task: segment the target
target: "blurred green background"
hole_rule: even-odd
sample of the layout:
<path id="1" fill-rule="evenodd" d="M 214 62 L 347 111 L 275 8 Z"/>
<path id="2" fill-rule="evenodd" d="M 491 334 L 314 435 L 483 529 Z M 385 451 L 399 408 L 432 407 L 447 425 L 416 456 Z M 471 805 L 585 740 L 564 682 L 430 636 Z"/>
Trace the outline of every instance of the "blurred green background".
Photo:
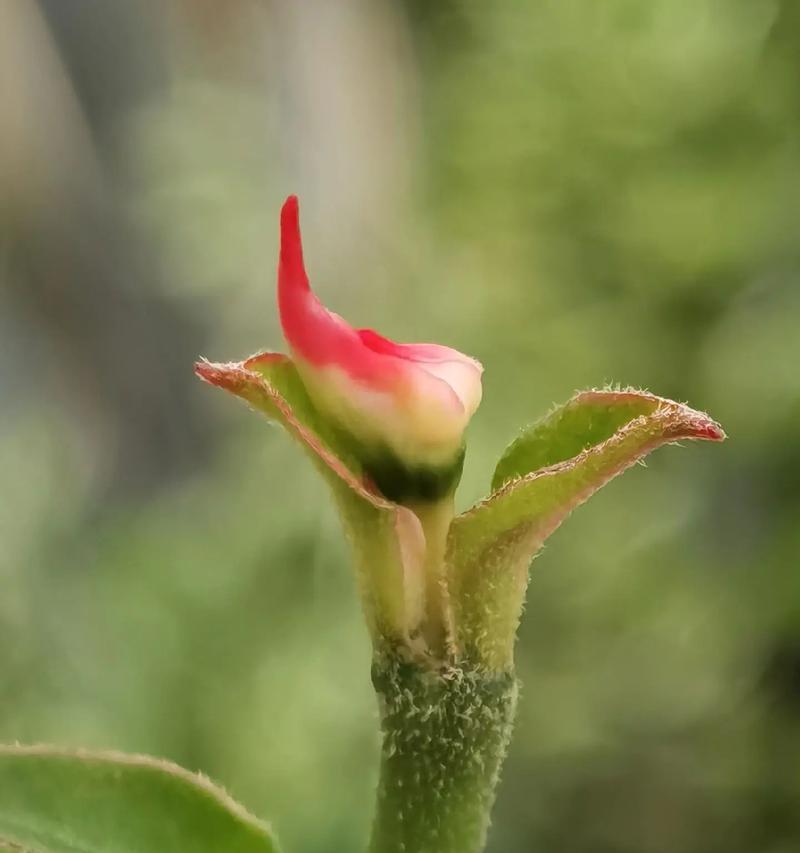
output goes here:
<path id="1" fill-rule="evenodd" d="M 490 853 L 789 853 L 800 849 L 800 8 L 794 0 L 404 0 L 227 0 L 6 0 L 0 14 L 0 740 L 85 745 L 159 754 L 211 775 L 256 813 L 270 817 L 289 852 L 326 853 L 361 850 L 369 828 L 378 751 L 369 644 L 337 520 L 322 485 L 285 436 L 191 375 L 196 355 L 227 361 L 282 344 L 273 301 L 278 209 L 289 191 L 301 195 L 308 267 L 321 298 L 350 320 L 402 340 L 434 340 L 478 356 L 486 367 L 484 403 L 472 425 L 460 506 L 485 495 L 494 462 L 518 428 L 579 388 L 613 382 L 642 386 L 713 413 L 731 435 L 726 445 L 665 449 L 605 490 L 558 531 L 534 565 L 517 657 L 525 692 L 494 815 Z"/>

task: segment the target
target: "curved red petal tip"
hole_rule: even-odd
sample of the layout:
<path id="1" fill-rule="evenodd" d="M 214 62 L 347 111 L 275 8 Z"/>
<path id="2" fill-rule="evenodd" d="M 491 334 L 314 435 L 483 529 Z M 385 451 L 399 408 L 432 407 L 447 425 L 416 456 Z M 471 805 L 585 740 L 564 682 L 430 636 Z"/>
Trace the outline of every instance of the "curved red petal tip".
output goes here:
<path id="1" fill-rule="evenodd" d="M 309 288 L 308 281 L 304 267 L 301 236 L 299 222 L 299 203 L 297 195 L 290 195 L 283 204 L 280 216 L 280 236 L 279 287 L 299 287 L 305 290 Z"/>

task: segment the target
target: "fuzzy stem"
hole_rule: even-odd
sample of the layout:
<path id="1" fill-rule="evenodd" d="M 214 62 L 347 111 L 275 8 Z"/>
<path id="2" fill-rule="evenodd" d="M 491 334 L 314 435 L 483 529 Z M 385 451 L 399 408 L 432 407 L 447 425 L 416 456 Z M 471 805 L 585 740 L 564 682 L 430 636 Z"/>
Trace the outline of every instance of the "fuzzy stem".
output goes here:
<path id="1" fill-rule="evenodd" d="M 515 677 L 510 673 L 488 673 L 452 666 L 437 672 L 417 663 L 407 663 L 391 657 L 377 657 L 373 669 L 373 681 L 380 703 L 383 739 L 380 780 L 370 853 L 479 853 L 483 850 L 498 777 L 511 732 L 518 690 Z"/>

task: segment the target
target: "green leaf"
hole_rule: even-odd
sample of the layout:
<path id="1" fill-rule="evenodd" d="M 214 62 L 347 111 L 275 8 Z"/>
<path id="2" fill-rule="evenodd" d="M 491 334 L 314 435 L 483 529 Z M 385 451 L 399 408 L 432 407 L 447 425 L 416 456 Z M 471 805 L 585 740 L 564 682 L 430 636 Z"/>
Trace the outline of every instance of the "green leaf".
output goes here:
<path id="1" fill-rule="evenodd" d="M 723 440 L 724 432 L 709 416 L 672 401 L 637 391 L 590 391 L 581 393 L 523 432 L 503 454 L 493 478 L 494 494 L 454 520 L 448 538 L 447 569 L 458 651 L 492 669 L 501 670 L 512 666 L 513 644 L 527 586 L 529 564 L 547 537 L 562 523 L 569 513 L 617 475 L 656 448 L 683 439 Z"/>
<path id="2" fill-rule="evenodd" d="M 651 414 L 657 405 L 656 398 L 641 393 L 621 392 L 583 392 L 564 405 L 557 406 L 542 419 L 524 429 L 506 449 L 497 464 L 490 488 L 495 491 L 510 480 L 574 457 L 582 451 L 611 437 L 618 429 L 638 416 Z"/>
<path id="3" fill-rule="evenodd" d="M 68 752 L 48 747 L 0 746 L 0 848 L 45 853 L 180 853 L 276 853 L 279 849 L 267 825 L 256 819 L 211 782 L 166 761 L 140 756 L 109 753 Z"/>
<path id="4" fill-rule="evenodd" d="M 331 488 L 354 553 L 367 620 L 374 639 L 407 640 L 409 629 L 419 622 L 422 606 L 424 537 L 419 520 L 412 511 L 387 500 L 378 493 L 333 427 L 314 407 L 291 359 L 279 353 L 262 353 L 240 363 L 216 364 L 203 361 L 195 365 L 196 373 L 205 381 L 232 393 L 272 420 L 282 425 L 304 450 Z"/>

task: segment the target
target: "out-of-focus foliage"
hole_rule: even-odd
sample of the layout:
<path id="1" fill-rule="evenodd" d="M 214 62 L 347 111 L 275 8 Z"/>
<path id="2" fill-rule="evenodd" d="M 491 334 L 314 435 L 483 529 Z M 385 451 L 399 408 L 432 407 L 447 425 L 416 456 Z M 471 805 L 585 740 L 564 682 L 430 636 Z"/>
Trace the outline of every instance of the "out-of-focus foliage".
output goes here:
<path id="1" fill-rule="evenodd" d="M 711 411 L 732 437 L 722 449 L 666 450 L 570 518 L 535 563 L 517 658 L 525 689 L 489 844 L 493 853 L 789 853 L 800 846 L 800 294 L 800 8 L 791 0 L 572 0 L 498 3 L 343 0 L 327 3 L 108 0 L 30 0 L 0 7 L 0 741 L 47 741 L 159 754 L 212 775 L 253 811 L 271 818 L 288 851 L 357 850 L 367 836 L 378 752 L 367 638 L 336 517 L 314 472 L 282 435 L 197 383 L 190 368 L 196 354 L 222 360 L 281 345 L 273 296 L 278 204 L 291 191 L 303 198 L 309 271 L 324 301 L 352 321 L 406 340 L 438 340 L 480 357 L 486 367 L 484 404 L 473 422 L 461 501 L 464 506 L 486 493 L 497 457 L 519 427 L 577 388 L 615 382 L 638 385 Z"/>

